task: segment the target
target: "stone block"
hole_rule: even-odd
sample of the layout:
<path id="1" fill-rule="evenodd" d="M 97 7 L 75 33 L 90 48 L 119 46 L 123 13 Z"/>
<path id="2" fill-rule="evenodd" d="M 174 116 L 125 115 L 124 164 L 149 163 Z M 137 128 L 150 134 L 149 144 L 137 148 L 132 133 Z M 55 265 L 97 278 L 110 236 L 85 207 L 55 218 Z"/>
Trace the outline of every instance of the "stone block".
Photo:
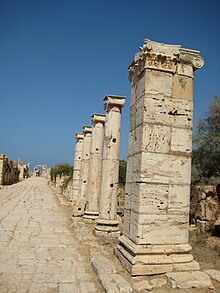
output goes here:
<path id="1" fill-rule="evenodd" d="M 123 234 L 128 237 L 130 237 L 130 227 L 131 213 L 130 209 L 126 209 L 125 207 L 124 212 L 124 221 L 123 230 Z"/>
<path id="2" fill-rule="evenodd" d="M 170 149 L 171 147 L 171 153 L 180 155 L 184 156 L 189 155 L 187 156 L 191 155 L 192 151 L 192 131 L 188 129 L 184 129 L 178 128 L 173 127 L 172 129 L 171 140 L 171 144 Z"/>
<path id="3" fill-rule="evenodd" d="M 142 123 L 146 122 L 147 123 L 153 123 L 165 125 L 180 128 L 192 129 L 192 118 L 193 108 L 192 101 L 178 99 L 174 100 L 170 98 L 166 98 L 160 95 L 145 95 L 145 96 L 137 100 L 136 107 L 136 127 Z"/>
<path id="4" fill-rule="evenodd" d="M 167 126 L 151 124 L 152 123 L 143 123 L 143 124 L 136 127 L 135 132 L 135 138 L 134 136 L 135 141 L 133 145 L 133 153 L 136 154 L 142 152 L 142 151 L 146 152 L 163 153 L 168 153 L 170 152 L 171 140 L 171 127 Z"/>
<path id="5" fill-rule="evenodd" d="M 172 289 L 176 289 L 177 288 L 181 289 L 200 288 L 208 288 L 213 289 L 213 286 L 211 281 L 208 275 L 203 272 L 199 271 L 194 271 L 192 272 L 179 272 L 167 273 L 166 275 L 171 285 Z"/>
<path id="6" fill-rule="evenodd" d="M 81 292 L 79 288 L 76 284 L 70 283 L 60 283 L 59 286 L 59 293 L 79 293 Z"/>
<path id="7" fill-rule="evenodd" d="M 134 183 L 132 184 L 131 203 L 131 210 L 134 212 L 142 214 L 166 214 L 167 212 L 168 204 L 169 186 L 167 185 L 161 185 L 159 189 L 157 185 L 148 184 L 144 183 Z"/>
<path id="8" fill-rule="evenodd" d="M 181 76 L 185 76 L 189 77 L 193 79 L 194 75 L 193 69 L 191 65 L 189 64 L 179 63 L 177 66 L 177 74 Z"/>
<path id="9" fill-rule="evenodd" d="M 147 280 L 142 280 L 144 281 L 136 282 L 133 286 L 133 288 L 138 292 L 145 292 L 145 290 L 150 291 L 154 288 L 153 287 Z"/>
<path id="10" fill-rule="evenodd" d="M 203 271 L 207 274 L 213 279 L 220 283 L 220 271 L 213 269 L 209 270 L 205 270 Z"/>
<path id="11" fill-rule="evenodd" d="M 130 233 L 129 238 L 138 244 L 167 244 L 188 243 L 188 215 L 178 215 L 178 218 L 176 215 L 162 214 L 161 215 L 157 214 L 140 214 L 131 212 L 130 226 Z M 169 231 L 169 233 L 166 232 Z"/>
<path id="12" fill-rule="evenodd" d="M 101 255 L 97 255 L 92 257 L 91 263 L 94 270 L 97 274 L 98 278 L 106 292 L 113 293 L 119 292 L 123 293 L 132 292 L 132 289 L 129 283 L 120 275 L 118 273 L 113 262 L 106 258 Z"/>
<path id="13" fill-rule="evenodd" d="M 173 86 L 172 97 L 175 99 L 182 99 L 192 101 L 193 97 L 193 78 L 186 76 L 175 74 L 173 78 Z"/>
<path id="14" fill-rule="evenodd" d="M 141 153 L 133 157 L 133 180 L 137 182 L 139 181 L 149 183 L 172 184 L 179 185 L 177 184 L 185 185 L 189 185 L 191 181 L 191 158 L 183 157 L 172 155 L 156 153 Z"/>
<path id="15" fill-rule="evenodd" d="M 186 185 L 169 185 L 168 207 L 168 209 L 167 210 L 169 214 L 180 214 L 184 213 L 188 214 L 189 213 L 190 197 L 190 186 Z"/>
<path id="16" fill-rule="evenodd" d="M 146 72 L 146 79 L 145 92 L 148 94 L 162 94 L 167 97 L 171 97 L 172 93 L 173 81 L 173 74 L 171 73 L 167 73 L 159 71 L 153 70 L 149 70 L 149 68 Z"/>

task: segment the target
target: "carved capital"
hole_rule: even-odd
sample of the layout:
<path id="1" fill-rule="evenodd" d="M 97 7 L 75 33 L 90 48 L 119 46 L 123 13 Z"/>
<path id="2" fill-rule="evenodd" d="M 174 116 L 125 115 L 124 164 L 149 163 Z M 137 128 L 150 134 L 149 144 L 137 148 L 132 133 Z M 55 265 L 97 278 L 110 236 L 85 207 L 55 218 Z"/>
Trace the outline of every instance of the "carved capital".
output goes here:
<path id="1" fill-rule="evenodd" d="M 83 133 L 85 137 L 87 134 L 91 134 L 92 132 L 92 127 L 90 126 L 84 126 L 83 129 Z"/>
<path id="2" fill-rule="evenodd" d="M 204 64 L 204 61 L 202 57 L 198 55 L 201 53 L 199 51 L 187 49 L 181 48 L 180 51 L 180 62 L 182 62 L 184 64 L 188 64 L 192 66 L 194 70 L 202 68 Z"/>
<path id="3" fill-rule="evenodd" d="M 81 133 L 76 133 L 76 142 L 77 142 L 83 139 L 84 137 L 85 136 Z"/>
<path id="4" fill-rule="evenodd" d="M 125 103 L 125 99 L 127 99 L 123 96 L 117 96 L 111 95 L 107 95 L 106 97 L 105 95 L 104 102 L 104 108 L 106 112 L 110 111 L 112 108 L 116 108 L 120 111 L 122 107 L 123 107 Z"/>
<path id="5" fill-rule="evenodd" d="M 103 114 L 93 114 L 91 117 L 91 121 L 94 126 L 99 123 L 102 123 L 104 126 L 105 122 L 105 115 Z"/>
<path id="6" fill-rule="evenodd" d="M 193 70 L 200 68 L 204 65 L 204 61 L 199 55 L 199 51 L 192 50 L 181 48 L 181 45 L 170 45 L 161 43 L 157 43 L 146 39 L 144 42 L 143 46 L 139 48 L 139 52 L 135 56 L 133 61 L 128 69 L 129 73 L 129 80 L 131 81 L 141 75 L 142 71 L 146 69 L 153 69 L 168 72 L 170 72 L 174 74 L 177 70 L 177 66 L 181 63 L 189 65 L 193 68 Z"/>

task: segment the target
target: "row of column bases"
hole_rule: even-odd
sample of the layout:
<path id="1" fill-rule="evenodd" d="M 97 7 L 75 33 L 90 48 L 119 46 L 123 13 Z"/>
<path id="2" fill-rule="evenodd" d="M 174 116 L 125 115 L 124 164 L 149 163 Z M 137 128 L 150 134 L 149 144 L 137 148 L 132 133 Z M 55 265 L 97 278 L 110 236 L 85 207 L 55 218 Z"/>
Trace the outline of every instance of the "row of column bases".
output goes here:
<path id="1" fill-rule="evenodd" d="M 95 221 L 94 235 L 105 237 L 119 237 L 115 252 L 121 262 L 132 275 L 147 275 L 186 270 L 199 270 L 199 265 L 189 252 L 191 248 L 188 242 L 191 165 L 192 139 L 193 89 L 194 70 L 203 67 L 204 61 L 199 55 L 199 51 L 185 49 L 178 45 L 167 45 L 146 40 L 129 67 L 129 79 L 131 84 L 129 146 L 126 179 L 123 235 L 120 236 L 119 223 L 117 216 L 117 195 L 120 147 L 120 135 L 121 113 L 126 97 L 109 95 L 104 98 L 104 107 L 106 114 L 92 114 L 92 127 L 84 125 L 82 134 L 77 133 L 75 151 L 73 179 L 73 189 L 71 201 L 73 216 L 82 216 L 87 221 Z"/>

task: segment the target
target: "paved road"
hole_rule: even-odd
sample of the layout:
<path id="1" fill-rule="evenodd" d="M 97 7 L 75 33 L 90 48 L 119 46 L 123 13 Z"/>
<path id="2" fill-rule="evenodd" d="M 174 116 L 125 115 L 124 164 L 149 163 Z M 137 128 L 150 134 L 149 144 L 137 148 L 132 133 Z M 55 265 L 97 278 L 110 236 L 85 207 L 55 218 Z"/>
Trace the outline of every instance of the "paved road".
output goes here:
<path id="1" fill-rule="evenodd" d="M 70 287 L 73 293 L 81 292 L 84 293 L 103 292 L 89 263 L 89 257 L 85 250 L 87 248 L 77 242 L 77 235 L 74 235 L 74 230 L 70 228 L 69 216 L 66 210 L 60 206 L 55 194 L 50 190 L 44 178 L 33 177 L 20 183 L 5 187 L 0 190 L 0 293 L 22 293 L 26 292 L 31 293 L 70 292 Z"/>

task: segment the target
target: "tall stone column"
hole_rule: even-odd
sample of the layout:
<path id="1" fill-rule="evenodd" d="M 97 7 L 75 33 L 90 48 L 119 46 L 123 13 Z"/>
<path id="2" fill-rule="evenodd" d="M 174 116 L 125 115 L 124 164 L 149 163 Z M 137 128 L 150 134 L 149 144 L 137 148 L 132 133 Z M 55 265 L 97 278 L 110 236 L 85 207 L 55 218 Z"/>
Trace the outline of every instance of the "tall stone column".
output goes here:
<path id="1" fill-rule="evenodd" d="M 92 127 L 90 126 L 84 126 L 83 129 L 84 138 L 83 143 L 82 157 L 81 166 L 81 177 L 80 190 L 77 202 L 73 207 L 73 216 L 81 216 L 84 214 L 85 206 L 87 195 L 88 180 L 89 174 L 90 150 L 91 151 L 92 131 Z"/>
<path id="2" fill-rule="evenodd" d="M 95 236 L 104 236 L 117 237 L 120 235 L 119 228 L 119 224 L 117 218 L 117 202 L 118 180 L 119 167 L 120 149 L 120 138 L 121 116 L 121 110 L 124 105 L 125 101 L 125 97 L 117 96 L 113 96 L 109 95 L 104 98 L 104 106 L 106 113 L 106 117 L 104 137 L 103 153 L 102 168 L 102 177 L 100 199 L 100 208 L 99 219 L 97 219 L 96 224 L 94 231 Z"/>
<path id="3" fill-rule="evenodd" d="M 94 220 L 98 218 L 99 214 L 100 189 L 101 187 L 101 169 L 102 163 L 103 145 L 104 133 L 105 115 L 99 114 L 93 114 L 92 119 L 92 135 L 91 152 L 90 157 L 89 178 L 87 196 L 87 200 L 85 212 L 83 217 L 88 220 Z"/>
<path id="4" fill-rule="evenodd" d="M 72 191 L 69 200 L 70 200 L 70 204 L 74 210 L 75 214 L 76 212 L 76 211 L 74 207 L 77 207 L 77 203 L 79 196 L 80 192 L 81 178 L 81 167 L 82 155 L 83 145 L 84 135 L 80 133 L 76 133 L 76 137 L 75 150 L 74 159 L 73 174 Z"/>
<path id="5" fill-rule="evenodd" d="M 180 270 L 199 270 L 199 264 L 193 260 L 192 256 L 189 252 L 191 248 L 188 242 L 191 169 L 192 134 L 193 96 L 193 85 L 194 71 L 203 66 L 204 62 L 197 51 L 182 48 L 176 45 L 167 45 L 146 40 L 135 57 L 129 68 L 129 77 L 132 87 L 130 106 L 130 121 L 129 150 L 127 170 L 124 229 L 124 235 L 119 238 L 119 243 L 115 251 L 120 260 L 132 275 L 148 275 Z"/>

